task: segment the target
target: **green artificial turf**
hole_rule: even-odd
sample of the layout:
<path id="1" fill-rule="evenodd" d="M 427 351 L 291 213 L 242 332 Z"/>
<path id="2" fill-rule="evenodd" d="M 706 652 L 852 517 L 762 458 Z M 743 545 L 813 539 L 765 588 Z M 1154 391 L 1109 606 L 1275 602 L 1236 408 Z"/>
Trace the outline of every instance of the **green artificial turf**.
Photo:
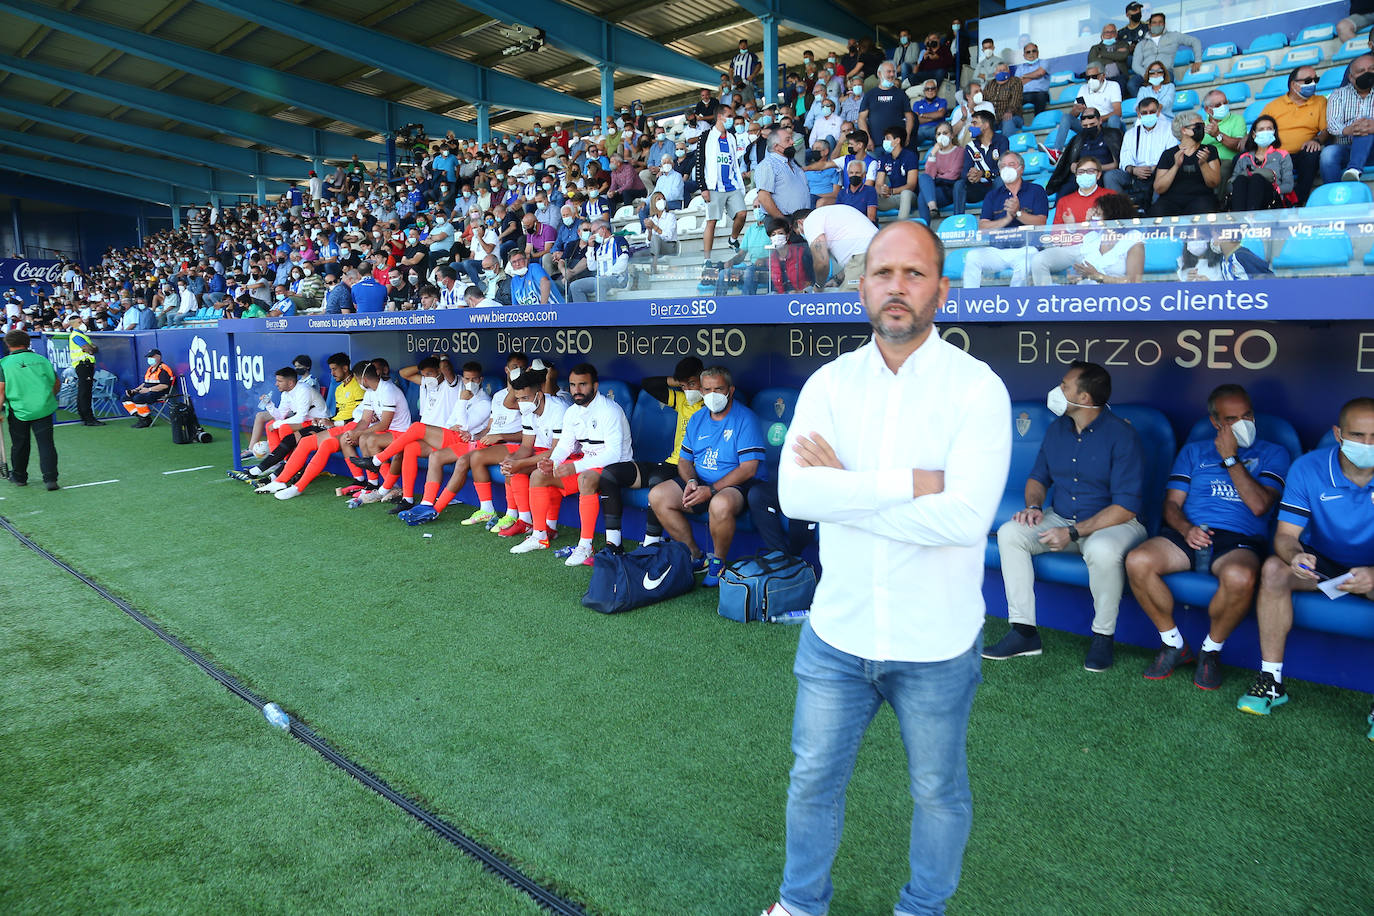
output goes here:
<path id="1" fill-rule="evenodd" d="M 64 484 L 118 478 L 119 483 L 58 492 L 4 489 L 0 512 L 43 544 L 134 603 L 258 692 L 278 701 L 355 759 L 595 913 L 757 913 L 775 898 L 782 860 L 796 628 L 732 624 L 717 617 L 709 590 L 625 615 L 602 616 L 578 605 L 590 571 L 566 568 L 547 553 L 510 557 L 507 540 L 456 523 L 468 510 L 456 505 L 437 524 L 409 529 L 376 505 L 347 511 L 324 478 L 298 499 L 281 503 L 224 478 L 228 445 L 172 446 L 165 426 L 144 431 L 112 426 L 60 429 Z M 1251 675 L 1230 669 L 1223 690 L 1203 694 L 1186 674 L 1158 684 L 1142 681 L 1146 652 L 1119 646 L 1117 667 L 1097 676 L 1082 671 L 1083 638 L 1047 631 L 1044 657 L 986 666 L 969 733 L 976 820 L 953 913 L 1095 913 L 1368 912 L 1374 889 L 1367 864 L 1371 809 L 1367 789 L 1374 748 L 1364 737 L 1368 696 L 1315 685 L 1292 683 L 1293 701 L 1268 719 L 1244 716 L 1233 708 Z M 889 913 L 904 874 L 910 803 L 895 720 L 884 710 L 869 733 L 851 786 L 846 837 L 835 866 L 835 914 Z M 70 850 L 45 865 L 75 875 L 91 867 L 86 851 Z M 254 792 L 224 801 L 220 816 L 253 820 Z M 182 702 L 223 691 L 204 677 L 176 691 Z M 204 464 L 217 468 L 163 477 L 161 472 Z M 128 791 L 115 779 L 104 791 Z"/>
<path id="2" fill-rule="evenodd" d="M 0 531 L 0 565 L 6 579 L 0 630 L 0 794 L 0 912 L 286 912 L 315 911 L 531 914 L 539 908 L 298 742 L 270 727 L 255 709 L 232 695 L 97 594 Z"/>

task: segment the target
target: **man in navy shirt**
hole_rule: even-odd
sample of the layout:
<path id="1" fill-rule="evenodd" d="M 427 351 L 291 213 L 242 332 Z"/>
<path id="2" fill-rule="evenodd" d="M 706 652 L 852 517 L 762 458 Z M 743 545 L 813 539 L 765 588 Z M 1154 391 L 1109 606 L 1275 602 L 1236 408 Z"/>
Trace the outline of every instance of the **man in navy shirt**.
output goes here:
<path id="1" fill-rule="evenodd" d="M 1036 629 L 1033 556 L 1048 551 L 1080 552 L 1087 566 L 1090 591 L 1094 602 L 1093 639 L 1085 661 L 1086 670 L 1098 672 L 1113 664 L 1113 639 L 1125 580 L 1122 558 L 1147 536 L 1138 516 L 1141 508 L 1144 470 L 1142 450 L 1133 427 L 1106 408 L 1111 394 L 1111 376 L 1098 364 L 1074 361 L 1047 399 L 1047 407 L 1060 418 L 1049 427 L 1025 486 L 1025 506 L 996 532 L 1011 629 L 997 645 L 983 651 L 983 658 L 995 660 L 1041 654 L 1042 644 Z M 1044 506 L 1049 487 L 1054 486 L 1053 505 Z"/>
<path id="2" fill-rule="evenodd" d="M 1269 518 L 1282 490 L 1291 459 L 1285 448 L 1256 438 L 1253 405 L 1243 386 L 1228 384 L 1217 387 L 1208 398 L 1208 414 L 1216 433 L 1215 439 L 1188 442 L 1178 454 L 1168 481 L 1160 533 L 1126 555 L 1126 571 L 1135 597 L 1161 634 L 1162 647 L 1143 677 L 1156 681 L 1169 677 L 1175 667 L 1195 659 L 1173 620 L 1174 599 L 1161 576 L 1196 568 L 1201 550 L 1207 571 L 1217 577 L 1218 587 L 1208 607 L 1211 624 L 1197 660 L 1194 682 L 1200 689 L 1216 689 L 1221 683 L 1219 655 L 1224 642 L 1249 610 L 1267 547 Z"/>
<path id="3" fill-rule="evenodd" d="M 878 199 L 875 187 L 864 182 L 864 165 L 859 159 L 852 159 L 847 166 L 847 175 L 837 195 L 836 204 L 851 207 L 862 213 L 871 221 L 876 223 L 876 218 Z"/>
<path id="4" fill-rule="evenodd" d="M 891 61 L 884 61 L 878 68 L 879 85 L 865 93 L 860 104 L 857 128 L 874 138 L 882 137 L 889 126 L 897 126 L 904 129 L 903 137 L 910 136 L 914 126 L 914 115 L 905 92 L 898 87 L 896 81 L 896 70 Z"/>
<path id="5" fill-rule="evenodd" d="M 1317 590 L 1319 580 L 1344 578 L 1336 588 L 1341 593 L 1374 600 L 1374 397 L 1347 401 L 1339 415 L 1335 446 L 1310 452 L 1293 461 L 1280 504 L 1272 554 L 1263 566 L 1257 608 L 1262 660 L 1261 669 L 1253 685 L 1236 705 L 1242 711 L 1262 716 L 1289 700 L 1282 674 L 1285 643 L 1293 621 L 1292 592 Z M 1357 602 L 1346 613 L 1369 615 L 1371 605 Z"/>
<path id="6" fill-rule="evenodd" d="M 767 444 L 757 417 L 744 405 L 735 401 L 732 375 L 725 367 L 715 366 L 701 372 L 700 385 L 705 409 L 697 411 L 689 420 L 682 439 L 678 464 L 678 479 L 661 482 L 650 491 L 650 507 L 669 535 L 689 547 L 696 568 L 706 568 L 705 587 L 718 586 L 720 572 L 735 534 L 737 517 L 747 509 L 747 492 L 761 472 Z M 708 516 L 714 552 L 705 558 L 694 539 L 689 516 Z"/>
<path id="7" fill-rule="evenodd" d="M 1025 286 L 1028 262 L 1037 249 L 1029 243 L 1026 233 L 1003 230 L 1017 230 L 1024 226 L 1044 226 L 1047 222 L 1049 207 L 1047 192 L 1040 185 L 1023 180 L 1024 162 L 1019 154 L 1009 151 L 1001 155 L 999 176 L 1001 184 L 992 188 L 984 199 L 978 226 L 980 231 L 994 233 L 990 246 L 971 250 L 965 258 L 962 283 L 966 289 L 980 288 L 984 271 L 995 273 L 1005 269 L 1011 269 L 1011 287 Z"/>
<path id="8" fill-rule="evenodd" d="M 886 131 L 882 146 L 883 152 L 878 156 L 879 168 L 876 184 L 877 204 L 880 209 L 899 208 L 898 220 L 906 220 L 916 199 L 920 165 L 918 156 L 906 146 L 906 136 L 901 127 L 889 126 Z"/>

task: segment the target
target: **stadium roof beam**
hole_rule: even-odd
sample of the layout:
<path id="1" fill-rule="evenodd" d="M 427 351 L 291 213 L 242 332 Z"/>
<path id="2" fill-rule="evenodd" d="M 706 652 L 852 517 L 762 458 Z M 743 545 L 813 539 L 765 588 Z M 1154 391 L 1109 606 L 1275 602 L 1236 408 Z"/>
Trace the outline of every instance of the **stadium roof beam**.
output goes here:
<path id="1" fill-rule="evenodd" d="M 873 26 L 844 9 L 824 0 L 741 0 L 735 0 L 738 6 L 749 12 L 762 21 L 772 19 L 776 23 L 801 31 L 830 38 L 843 43 L 849 39 L 872 34 L 874 30 Z"/>
<path id="2" fill-rule="evenodd" d="M 86 115 L 60 108 L 51 108 L 14 100 L 0 93 L 0 110 L 35 121 L 66 129 L 83 135 L 100 137 L 146 151 L 163 153 L 185 161 L 219 169 L 254 175 L 262 174 L 295 178 L 309 163 L 299 159 L 187 136 L 181 133 L 142 127 L 115 120 Z"/>
<path id="3" fill-rule="evenodd" d="M 262 26 L 289 35 L 308 35 L 312 42 L 337 53 L 468 102 L 573 116 L 593 114 L 592 107 L 583 101 L 532 82 L 492 70 L 373 29 L 346 22 L 282 0 L 200 0 L 204 4 L 253 21 Z M 458 121 L 471 136 L 472 124 Z M 432 121 L 436 116 L 423 112 Z"/>
<path id="4" fill-rule="evenodd" d="M 122 28 L 70 13 L 63 13 L 29 0 L 5 0 L 3 10 L 55 29 L 127 53 L 295 107 L 305 108 L 347 124 L 353 124 L 386 134 L 409 121 L 421 122 L 431 134 L 441 136 L 451 129 L 457 136 L 474 137 L 473 124 L 390 102 L 383 99 Z"/>
<path id="5" fill-rule="evenodd" d="M 156 182 L 169 182 L 190 190 L 217 194 L 245 195 L 258 193 L 256 180 L 213 169 L 109 149 L 95 149 L 90 146 L 31 134 L 0 129 L 0 143 L 81 164 L 96 161 L 104 170 Z"/>
<path id="6" fill-rule="evenodd" d="M 83 188 L 88 188 L 135 199 L 175 207 L 178 201 L 195 199 L 197 195 L 187 189 L 181 189 L 164 182 L 156 182 L 86 167 L 41 160 L 26 156 L 0 152 L 0 167 L 22 174 L 45 178 L 50 180 Z"/>
<path id="7" fill-rule="evenodd" d="M 286 121 L 265 117 L 235 108 L 220 106 L 150 89 L 6 55 L 0 53 L 0 67 L 19 75 L 54 84 L 70 91 L 94 96 L 111 102 L 249 141 L 267 147 L 283 150 L 307 157 L 347 158 L 355 153 L 376 161 L 385 155 L 381 146 L 349 135 L 311 128 Z"/>
<path id="8" fill-rule="evenodd" d="M 669 49 L 652 39 L 611 23 L 595 15 L 556 0 L 522 0 L 511 7 L 489 0 L 461 0 L 461 5 L 487 14 L 506 22 L 545 30 L 547 43 L 603 67 L 608 66 L 618 70 L 712 87 L 718 83 L 718 74 L 710 67 L 691 57 Z"/>

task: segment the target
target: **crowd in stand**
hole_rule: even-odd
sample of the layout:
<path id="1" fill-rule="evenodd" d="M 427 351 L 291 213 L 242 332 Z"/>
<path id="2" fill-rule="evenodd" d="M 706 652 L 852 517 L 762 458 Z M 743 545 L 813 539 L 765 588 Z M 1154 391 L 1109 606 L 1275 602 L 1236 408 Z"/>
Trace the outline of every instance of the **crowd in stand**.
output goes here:
<path id="1" fill-rule="evenodd" d="M 953 35 L 901 33 L 892 50 L 858 38 L 842 52 L 805 53 L 801 68 L 786 73 L 779 102 L 762 98 L 762 64 L 744 40 L 715 91 L 704 89 L 689 110 L 654 117 L 638 102 L 585 126 L 551 122 L 493 142 L 434 139 L 390 180 L 355 157 L 296 184 L 271 205 L 191 209 L 183 229 L 150 235 L 140 246 L 108 252 L 97 266 L 66 265 L 55 292 L 26 304 L 13 295 L 5 327 L 57 328 L 69 312 L 80 312 L 88 330 L 143 329 L 216 318 L 602 300 L 637 280 L 630 264 L 687 254 L 678 221 L 688 207 L 703 208 L 703 281 L 744 291 L 801 292 L 844 283 L 847 267 L 876 231 L 881 212 L 933 222 L 980 204 L 980 231 L 1043 225 L 1076 225 L 1104 216 L 1101 197 L 1121 194 L 1131 206 L 1105 205 L 1113 214 L 1167 216 L 1301 206 L 1317 181 L 1358 180 L 1374 142 L 1374 55 L 1357 57 L 1330 98 L 1316 93 L 1317 71 L 1306 65 L 1289 73 L 1288 90 L 1249 121 L 1217 90 L 1204 91 L 1199 110 L 1175 112 L 1174 54 L 1185 47 L 1200 61 L 1201 44 L 1131 0 L 1122 23 L 1107 23 L 1083 62 L 1081 91 L 1040 146 L 1056 163 L 1042 184 L 1025 177 L 1024 157 L 1010 149 L 1027 104 L 1037 114 L 1049 105 L 1049 76 L 1034 41 L 1000 51 L 990 38 L 971 49 L 962 87 L 958 22 Z M 964 285 L 978 286 L 985 268 L 1013 267 L 1013 282 L 1054 279 L 1024 242 L 998 242 L 965 263 Z M 729 231 L 727 260 L 711 262 L 718 220 Z M 1088 261 L 1074 238 L 1075 257 L 1052 251 L 1058 269 Z M 1098 254 L 1123 245 L 1124 233 L 1109 235 Z M 1133 124 L 1123 118 L 1123 98 L 1136 98 Z M 1072 268 L 1068 280 L 1093 282 L 1093 274 Z M 1114 276 L 1131 276 L 1122 253 Z M 1341 21 L 1342 38 L 1363 22 Z"/>

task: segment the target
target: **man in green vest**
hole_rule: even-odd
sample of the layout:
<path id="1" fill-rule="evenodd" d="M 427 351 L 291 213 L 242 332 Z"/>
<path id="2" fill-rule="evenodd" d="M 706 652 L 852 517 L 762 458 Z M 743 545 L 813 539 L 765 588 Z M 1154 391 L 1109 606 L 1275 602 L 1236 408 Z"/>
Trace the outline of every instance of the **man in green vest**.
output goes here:
<path id="1" fill-rule="evenodd" d="M 58 458 L 53 439 L 53 425 L 57 404 L 56 395 L 60 386 L 51 363 L 29 349 L 30 337 L 24 330 L 12 330 L 3 339 L 9 354 L 0 360 L 0 413 L 7 414 L 11 449 L 10 464 L 10 480 L 17 486 L 27 486 L 28 468 L 31 436 L 37 443 L 40 467 L 46 487 L 50 491 L 58 489 Z"/>
<path id="2" fill-rule="evenodd" d="M 69 332 L 68 339 L 71 365 L 75 371 L 78 382 L 77 391 L 77 410 L 82 423 L 87 426 L 104 426 L 104 422 L 96 419 L 92 407 L 93 382 L 95 373 L 95 356 L 97 349 L 85 327 L 85 321 L 78 313 L 74 312 L 67 317 L 65 322 Z"/>

